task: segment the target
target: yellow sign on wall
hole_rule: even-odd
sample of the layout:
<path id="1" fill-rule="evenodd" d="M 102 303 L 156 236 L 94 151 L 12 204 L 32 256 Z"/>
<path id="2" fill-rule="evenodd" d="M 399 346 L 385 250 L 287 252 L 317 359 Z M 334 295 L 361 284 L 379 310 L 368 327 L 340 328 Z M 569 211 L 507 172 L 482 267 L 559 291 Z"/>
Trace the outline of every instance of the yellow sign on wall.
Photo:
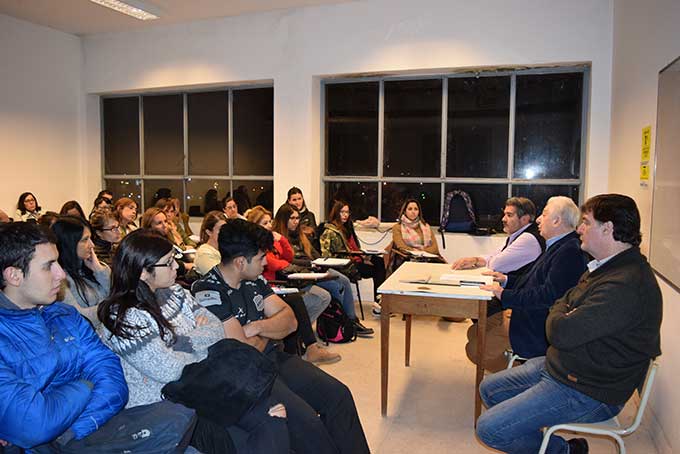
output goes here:
<path id="1" fill-rule="evenodd" d="M 647 126 L 642 129 L 642 134 L 641 157 L 641 161 L 646 162 L 650 160 L 651 138 L 651 126 Z"/>
<path id="2" fill-rule="evenodd" d="M 641 164 L 640 169 L 640 179 L 643 180 L 649 180 L 649 165 L 647 164 Z"/>

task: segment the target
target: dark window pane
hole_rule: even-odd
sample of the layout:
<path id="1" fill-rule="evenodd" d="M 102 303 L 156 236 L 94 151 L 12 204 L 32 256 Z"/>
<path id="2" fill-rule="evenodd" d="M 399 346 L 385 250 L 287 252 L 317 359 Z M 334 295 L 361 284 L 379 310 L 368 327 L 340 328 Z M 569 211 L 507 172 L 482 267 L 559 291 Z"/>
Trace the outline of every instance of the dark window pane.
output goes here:
<path id="1" fill-rule="evenodd" d="M 191 216 L 202 216 L 206 213 L 213 210 L 221 210 L 220 202 L 230 191 L 230 181 L 226 179 L 214 180 L 216 179 L 200 179 L 188 178 L 186 184 L 187 213 Z"/>
<path id="2" fill-rule="evenodd" d="M 218 92 L 198 93 L 187 94 L 188 126 L 188 156 L 189 174 L 196 175 L 229 175 L 228 148 L 228 92 L 223 90 Z"/>
<path id="3" fill-rule="evenodd" d="M 152 175 L 184 175 L 183 116 L 183 103 L 181 95 L 165 95 L 161 96 L 143 96 L 144 125 L 144 150 L 145 174 Z"/>
<path id="4" fill-rule="evenodd" d="M 140 173 L 139 138 L 139 97 L 127 97 L 125 98 L 112 98 L 103 100 L 103 121 L 105 174 L 130 174 L 134 175 Z"/>
<path id="5" fill-rule="evenodd" d="M 326 221 L 334 200 L 341 200 L 350 204 L 353 219 L 364 219 L 369 216 L 377 216 L 378 206 L 378 199 L 377 195 L 378 183 L 370 182 L 332 182 L 326 184 L 325 188 L 326 206 L 326 212 L 317 216 L 317 221 L 322 223 L 321 218 Z"/>
<path id="6" fill-rule="evenodd" d="M 382 222 L 394 222 L 398 220 L 399 212 L 405 200 L 412 198 L 418 200 L 421 206 L 423 218 L 432 226 L 437 226 L 439 222 L 441 199 L 440 190 L 442 186 L 438 183 L 383 183 L 382 190 Z"/>
<path id="7" fill-rule="evenodd" d="M 442 80 L 430 80 L 388 81 L 384 83 L 384 108 L 385 112 L 384 127 L 384 176 L 440 176 L 441 140 Z"/>
<path id="8" fill-rule="evenodd" d="M 378 108 L 379 86 L 378 82 L 362 82 L 357 83 L 327 84 L 325 89 L 326 119 L 326 175 L 377 175 L 378 137 Z"/>
<path id="9" fill-rule="evenodd" d="M 458 189 L 466 192 L 470 196 L 477 219 L 477 223 L 479 227 L 491 227 L 500 232 L 502 228 L 501 220 L 504 207 L 508 192 L 508 184 L 466 184 L 450 183 L 445 185 L 445 191 L 448 192 Z"/>
<path id="10" fill-rule="evenodd" d="M 448 92 L 447 155 L 447 176 L 462 177 L 503 177 L 507 176 L 510 93 L 510 76 L 498 77 L 456 78 L 449 79 Z"/>
<path id="11" fill-rule="evenodd" d="M 144 210 L 154 206 L 159 198 L 168 197 L 168 196 L 178 198 L 181 202 L 184 197 L 183 184 L 183 180 L 156 180 L 144 179 L 144 189 L 145 205 Z"/>
<path id="12" fill-rule="evenodd" d="M 537 214 L 541 213 L 548 199 L 553 196 L 566 196 L 572 199 L 578 206 L 579 202 L 579 187 L 574 185 L 513 185 L 512 192 L 513 196 L 520 196 L 528 198 L 533 201 L 537 209 Z"/>
<path id="13" fill-rule="evenodd" d="M 126 179 L 122 180 L 114 179 L 105 179 L 105 188 L 112 191 L 114 196 L 113 200 L 115 201 L 122 197 L 127 197 L 136 201 L 139 207 L 141 204 L 141 188 L 142 180 L 138 179 Z"/>
<path id="14" fill-rule="evenodd" d="M 237 203 L 239 213 L 243 214 L 247 209 L 257 205 L 261 205 L 265 208 L 273 212 L 275 211 L 273 205 L 273 181 L 256 181 L 244 180 L 240 181 L 236 180 L 233 183 L 234 190 L 233 195 Z"/>
<path id="15" fill-rule="evenodd" d="M 517 76 L 515 135 L 514 154 L 515 161 L 514 170 L 514 178 L 579 178 L 580 168 L 583 73 L 566 73 Z"/>
<path id="16" fill-rule="evenodd" d="M 233 131 L 234 175 L 273 175 L 273 88 L 259 88 L 257 89 L 237 90 L 233 92 Z"/>

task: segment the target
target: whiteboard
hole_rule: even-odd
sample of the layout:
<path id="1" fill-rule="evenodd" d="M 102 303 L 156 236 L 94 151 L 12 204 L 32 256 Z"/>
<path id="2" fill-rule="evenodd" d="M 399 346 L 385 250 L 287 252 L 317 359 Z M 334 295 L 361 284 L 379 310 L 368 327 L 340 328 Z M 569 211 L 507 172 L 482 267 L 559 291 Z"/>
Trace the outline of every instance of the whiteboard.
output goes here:
<path id="1" fill-rule="evenodd" d="M 655 166 L 650 241 L 650 262 L 655 271 L 676 289 L 680 289 L 680 57 L 659 72 L 659 80 L 655 158 Z"/>

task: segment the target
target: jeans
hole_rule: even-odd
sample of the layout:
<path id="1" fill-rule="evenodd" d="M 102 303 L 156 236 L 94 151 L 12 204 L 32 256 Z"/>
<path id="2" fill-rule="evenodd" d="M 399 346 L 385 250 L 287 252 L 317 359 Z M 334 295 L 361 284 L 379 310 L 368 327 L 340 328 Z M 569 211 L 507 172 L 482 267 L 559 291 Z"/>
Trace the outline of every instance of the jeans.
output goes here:
<path id="1" fill-rule="evenodd" d="M 320 315 L 329 304 L 331 299 L 329 292 L 316 285 L 311 285 L 300 289 L 300 291 L 311 322 L 313 323 Z"/>
<path id="2" fill-rule="evenodd" d="M 270 398 L 277 402 L 282 402 L 286 408 L 291 450 L 297 454 L 369 454 L 369 449 L 351 392 L 344 384 L 312 364 L 305 361 L 298 357 L 274 350 L 266 354 L 279 365 L 279 375 L 274 384 Z"/>
<path id="3" fill-rule="evenodd" d="M 506 453 L 534 453 L 539 451 L 543 436 L 541 428 L 562 423 L 589 423 L 607 420 L 617 415 L 624 405 L 609 405 L 596 400 L 558 381 L 549 374 L 545 367 L 545 357 L 537 357 L 529 360 L 521 366 L 499 372 L 486 377 L 480 385 L 481 397 L 488 410 L 481 415 L 477 423 L 477 436 L 488 446 Z M 569 453 L 569 448 L 565 439 L 552 435 L 547 450 L 550 454 Z"/>
<path id="4" fill-rule="evenodd" d="M 353 320 L 357 318 L 354 304 L 354 300 L 350 280 L 343 274 L 333 269 L 327 269 L 328 273 L 336 279 L 318 282 L 317 285 L 330 293 L 332 297 L 340 302 L 345 313 L 349 318 Z"/>

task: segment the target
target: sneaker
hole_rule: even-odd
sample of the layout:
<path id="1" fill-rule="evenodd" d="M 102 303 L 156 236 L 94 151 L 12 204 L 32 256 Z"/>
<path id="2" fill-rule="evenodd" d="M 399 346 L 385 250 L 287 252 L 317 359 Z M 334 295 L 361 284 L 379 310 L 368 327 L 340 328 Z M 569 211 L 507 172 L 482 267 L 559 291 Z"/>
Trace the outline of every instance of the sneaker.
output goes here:
<path id="1" fill-rule="evenodd" d="M 341 356 L 337 353 L 333 352 L 328 349 L 321 346 L 317 343 L 308 346 L 306 351 L 302 358 L 304 360 L 310 362 L 317 365 L 326 364 L 331 364 L 337 362 L 341 360 Z"/>
<path id="2" fill-rule="evenodd" d="M 588 454 L 589 450 L 588 441 L 584 438 L 575 438 L 568 440 L 569 450 L 569 454 Z"/>
<path id="3" fill-rule="evenodd" d="M 366 327 L 357 319 L 353 320 L 353 321 L 356 331 L 358 337 L 372 337 L 374 333 L 374 329 Z"/>
<path id="4" fill-rule="evenodd" d="M 380 318 L 381 314 L 381 306 L 379 303 L 375 302 L 373 302 L 372 305 L 372 309 L 371 311 L 373 316 L 377 318 Z"/>

